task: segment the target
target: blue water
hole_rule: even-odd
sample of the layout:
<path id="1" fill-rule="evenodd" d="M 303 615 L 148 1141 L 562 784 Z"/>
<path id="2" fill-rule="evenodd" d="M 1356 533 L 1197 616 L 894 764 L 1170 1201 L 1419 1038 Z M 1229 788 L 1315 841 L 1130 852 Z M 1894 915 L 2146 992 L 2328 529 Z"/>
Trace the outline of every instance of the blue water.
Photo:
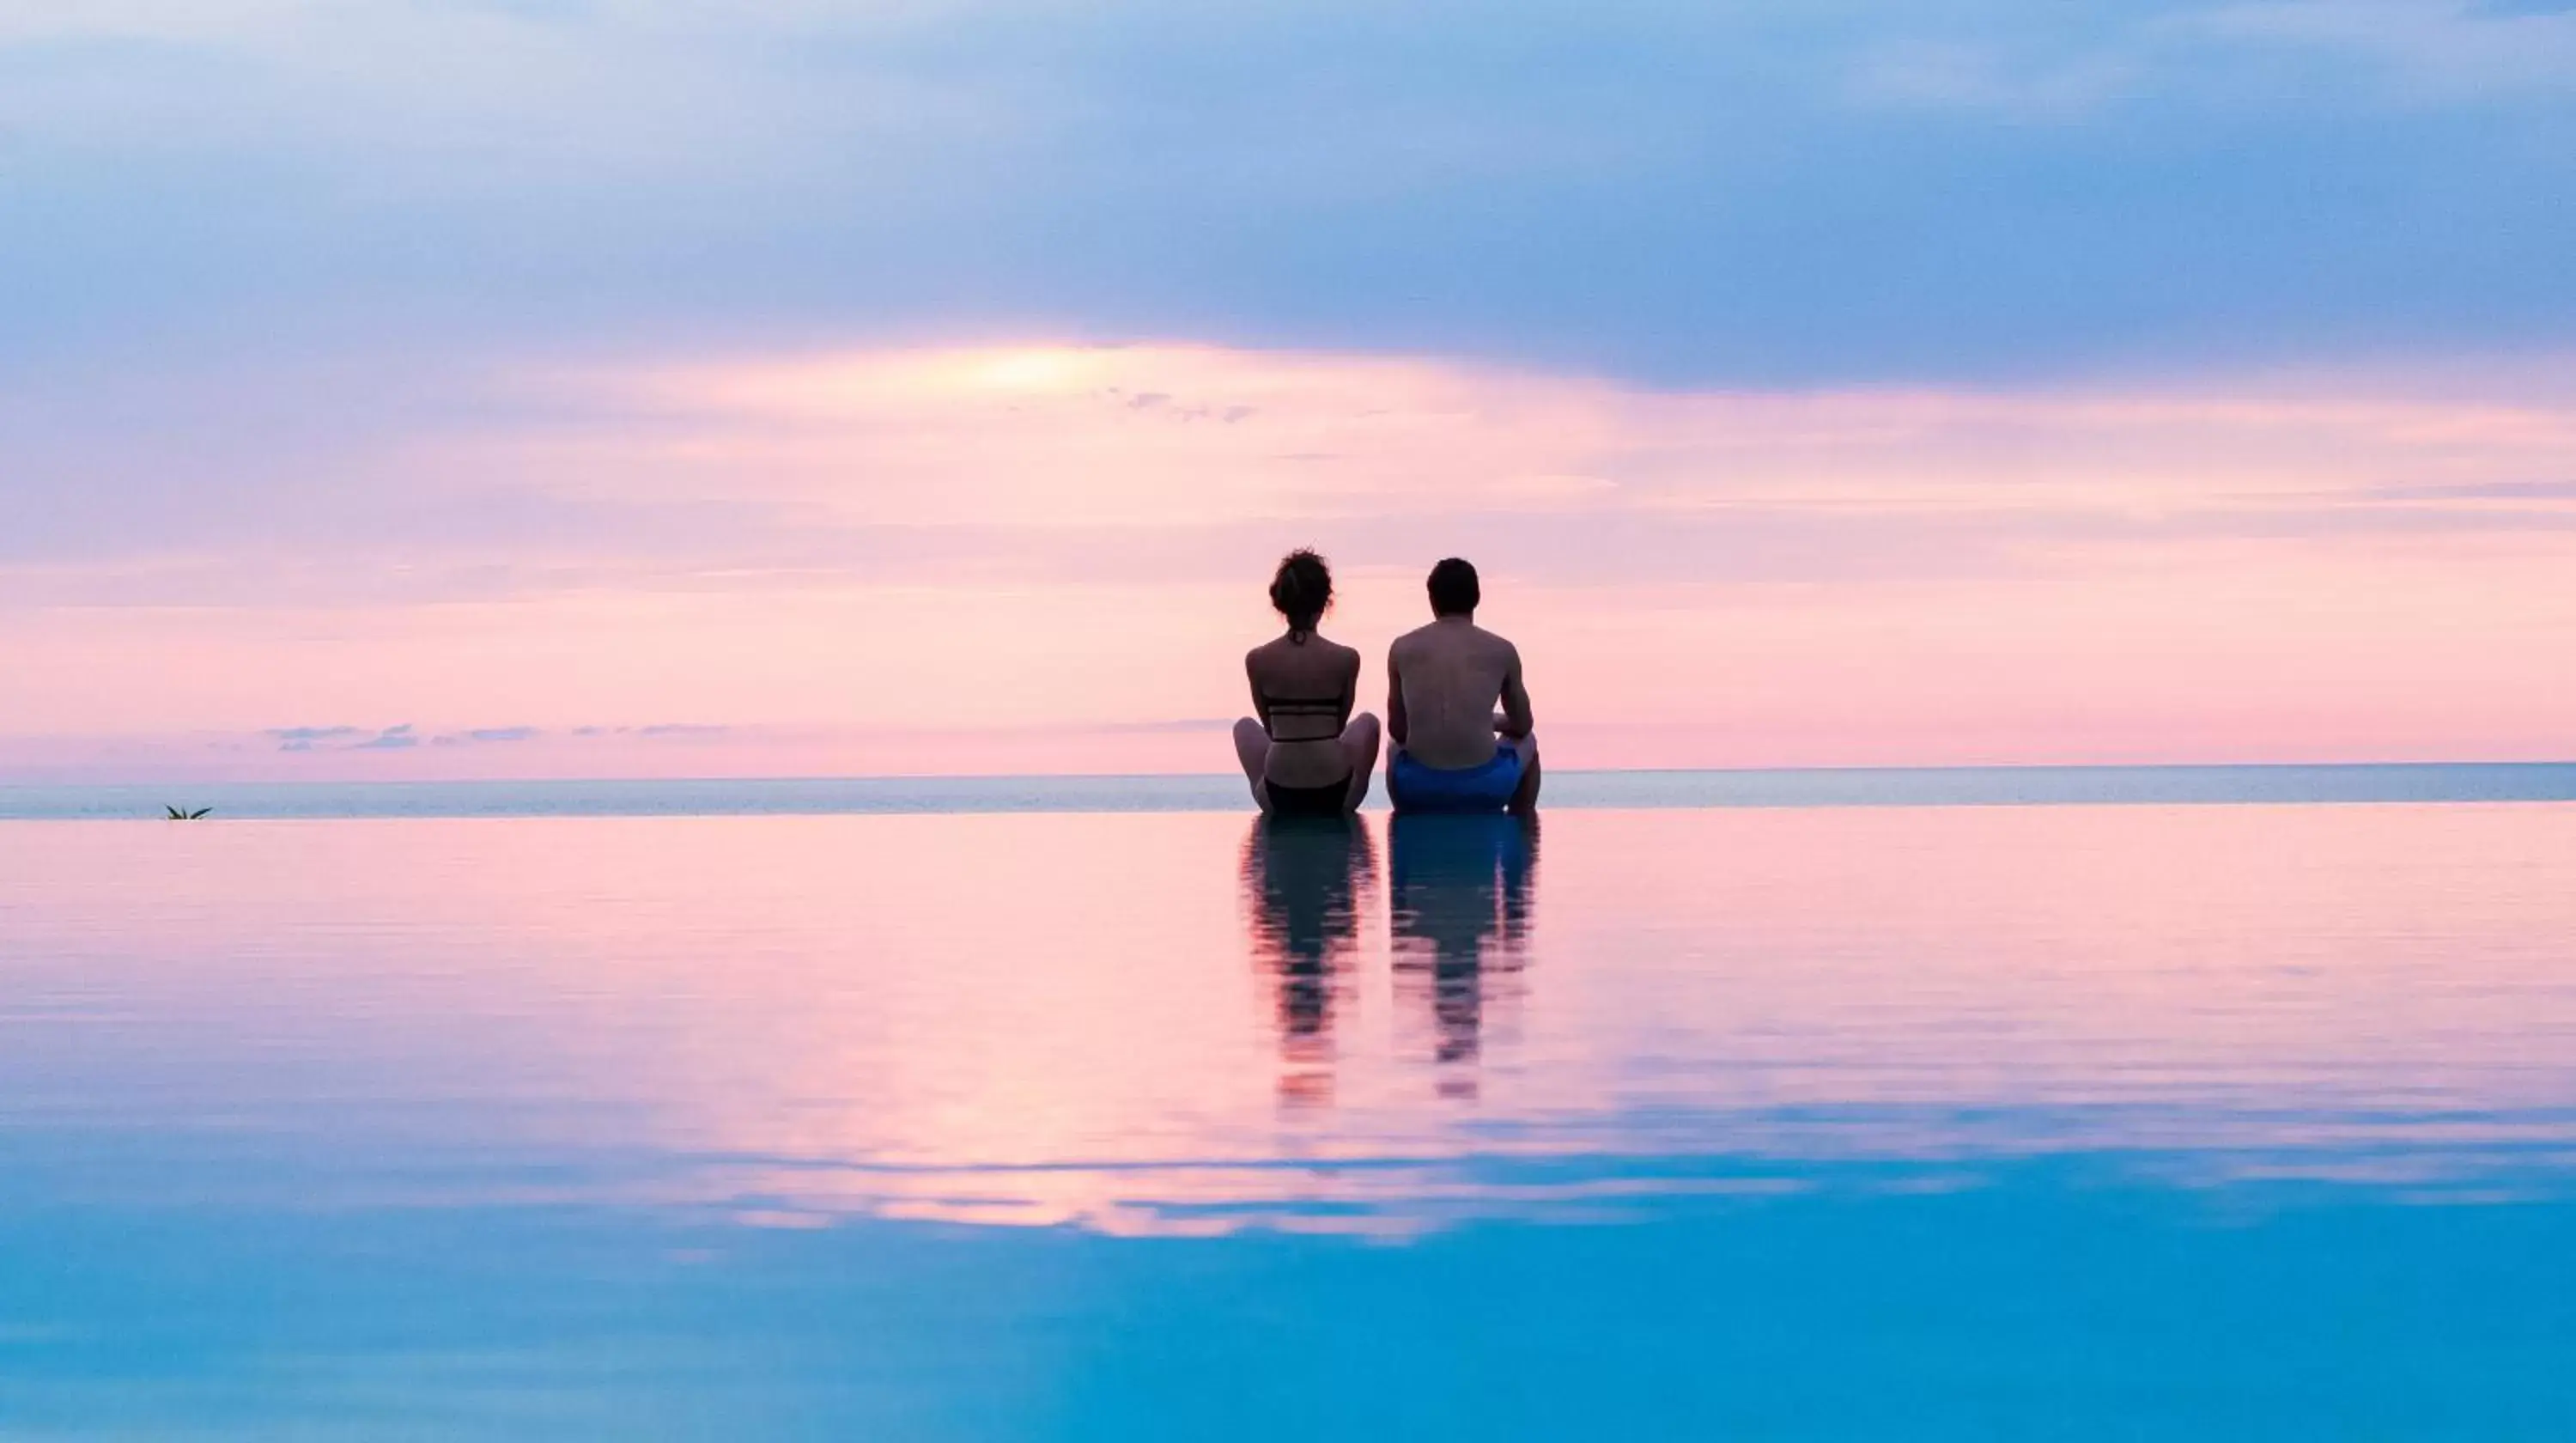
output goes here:
<path id="1" fill-rule="evenodd" d="M 1235 812 L 401 818 L 0 823 L 0 1438 L 931 1439 L 1313 1438 L 2566 1439 L 2576 1427 L 2576 805 L 2375 803 L 2335 805 L 1851 806 L 1568 808 L 1537 824 L 1419 819 L 1268 829 Z"/>
<path id="2" fill-rule="evenodd" d="M 163 818 L 165 806 L 206 807 L 227 818 L 753 815 L 845 815 L 968 812 L 1140 812 L 1238 810 L 1246 804 L 1243 783 L 1232 775 L 1061 776 L 414 782 L 0 784 L 0 819 Z M 1554 809 L 1602 808 L 2457 802 L 2576 800 L 2576 762 L 2289 765 L 2080 766 L 1548 772 L 1546 801 Z"/>

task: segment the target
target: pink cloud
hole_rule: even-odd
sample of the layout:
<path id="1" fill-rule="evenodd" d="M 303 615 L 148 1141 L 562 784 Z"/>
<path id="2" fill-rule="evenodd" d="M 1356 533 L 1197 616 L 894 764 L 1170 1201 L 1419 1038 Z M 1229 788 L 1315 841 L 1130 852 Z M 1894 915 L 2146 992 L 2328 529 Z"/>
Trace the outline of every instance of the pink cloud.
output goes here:
<path id="1" fill-rule="evenodd" d="M 1157 346 L 906 350 L 525 370 L 505 381 L 518 406 L 463 422 L 414 421 L 331 457 L 335 504 L 321 513 L 252 497 L 239 523 L 138 554 L 0 565 L 0 629 L 17 681 L 0 768 L 43 737 L 238 735 L 311 722 L 416 720 L 423 736 L 480 728 L 571 729 L 678 719 L 731 728 L 722 746 L 615 754 L 639 770 L 1217 770 L 1225 759 L 1202 740 L 1133 727 L 1239 710 L 1237 654 L 1271 624 L 1260 599 L 1267 561 L 1292 543 L 1322 544 L 1343 568 L 1335 630 L 1373 653 L 1420 616 L 1420 569 L 1453 550 L 1487 567 L 1490 621 L 1521 639 L 1555 755 L 1579 766 L 2562 756 L 2575 729 L 2576 386 L 2546 366 L 2510 378 L 2360 373 L 2122 389 L 1679 393 L 1418 359 Z M 422 774 L 598 766 L 540 738 L 522 748 L 390 747 L 364 764 Z M 318 495 L 299 475 L 277 497 Z"/>

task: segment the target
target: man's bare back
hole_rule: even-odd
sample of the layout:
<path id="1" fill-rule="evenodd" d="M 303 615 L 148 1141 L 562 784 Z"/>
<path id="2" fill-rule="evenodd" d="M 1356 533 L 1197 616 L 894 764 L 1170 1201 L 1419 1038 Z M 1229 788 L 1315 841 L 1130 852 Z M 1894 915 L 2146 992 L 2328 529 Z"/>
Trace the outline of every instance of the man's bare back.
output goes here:
<path id="1" fill-rule="evenodd" d="M 1390 650 L 1390 712 L 1398 743 L 1424 765 L 1451 771 L 1481 766 L 1495 756 L 1498 734 L 1511 739 L 1528 734 L 1531 727 L 1530 703 L 1521 683 L 1521 662 L 1513 643 L 1475 625 L 1467 616 L 1447 616 L 1396 639 Z"/>
<path id="2" fill-rule="evenodd" d="M 1390 693 L 1387 732 L 1395 747 L 1389 754 L 1389 789 L 1400 810 L 1412 807 L 1435 810 L 1533 809 L 1540 780 L 1532 711 L 1517 650 L 1508 640 L 1474 624 L 1474 611 L 1482 593 L 1473 566 L 1454 557 L 1435 567 L 1427 586 L 1436 620 L 1397 639 L 1389 652 Z"/>

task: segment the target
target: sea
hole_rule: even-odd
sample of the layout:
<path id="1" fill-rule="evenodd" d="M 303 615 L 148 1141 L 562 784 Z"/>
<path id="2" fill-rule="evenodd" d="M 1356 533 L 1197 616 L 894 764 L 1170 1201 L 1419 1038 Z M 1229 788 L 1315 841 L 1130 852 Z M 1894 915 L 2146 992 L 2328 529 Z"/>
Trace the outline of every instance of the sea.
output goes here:
<path id="1" fill-rule="evenodd" d="M 1540 816 L 1264 823 L 1236 779 L 1172 777 L 0 787 L 0 1439 L 2565 1439 L 2576 1436 L 2576 765 L 1552 774 Z"/>

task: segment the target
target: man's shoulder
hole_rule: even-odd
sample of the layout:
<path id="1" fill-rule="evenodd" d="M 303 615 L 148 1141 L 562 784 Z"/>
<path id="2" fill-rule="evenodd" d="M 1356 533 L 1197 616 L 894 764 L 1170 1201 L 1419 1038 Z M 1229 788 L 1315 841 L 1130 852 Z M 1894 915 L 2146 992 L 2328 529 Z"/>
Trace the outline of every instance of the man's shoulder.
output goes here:
<path id="1" fill-rule="evenodd" d="M 1454 656 L 1491 655 L 1516 659 L 1517 649 L 1508 639 L 1472 623 L 1462 628 L 1436 621 L 1419 627 L 1396 638 L 1389 648 L 1391 656 L 1398 658 L 1417 653 L 1438 653 Z"/>
<path id="2" fill-rule="evenodd" d="M 1437 623 L 1420 626 L 1396 637 L 1390 645 L 1390 655 L 1398 655 L 1419 650 L 1437 634 Z"/>
<path id="3" fill-rule="evenodd" d="M 1481 626 L 1471 626 L 1463 641 L 1476 654 L 1506 662 L 1517 661 L 1517 648 L 1508 638 Z"/>

